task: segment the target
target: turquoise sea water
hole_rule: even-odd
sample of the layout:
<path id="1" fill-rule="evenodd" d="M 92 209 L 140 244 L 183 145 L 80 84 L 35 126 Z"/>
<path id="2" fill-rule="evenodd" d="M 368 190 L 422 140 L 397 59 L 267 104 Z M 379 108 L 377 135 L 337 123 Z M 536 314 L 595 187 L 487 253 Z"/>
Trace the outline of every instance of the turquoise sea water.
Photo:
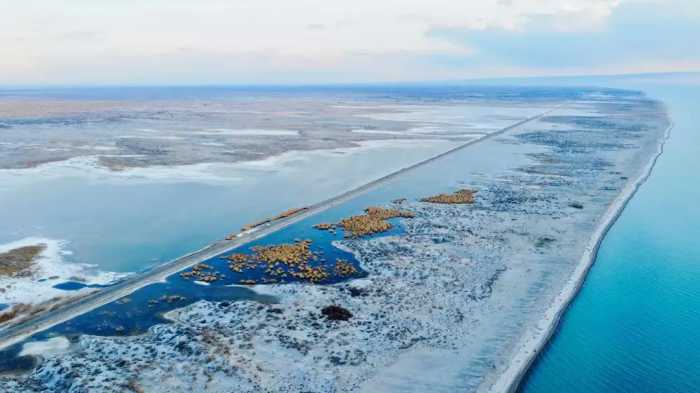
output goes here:
<path id="1" fill-rule="evenodd" d="M 698 180 L 700 165 L 700 114 L 697 104 L 700 100 L 700 85 L 657 81 L 641 87 L 651 96 L 666 101 L 675 126 L 652 176 L 636 195 L 604 240 L 597 259 L 581 291 L 566 313 L 556 334 L 527 376 L 520 391 L 524 393 L 597 392 L 700 392 L 700 245 L 700 184 Z"/>

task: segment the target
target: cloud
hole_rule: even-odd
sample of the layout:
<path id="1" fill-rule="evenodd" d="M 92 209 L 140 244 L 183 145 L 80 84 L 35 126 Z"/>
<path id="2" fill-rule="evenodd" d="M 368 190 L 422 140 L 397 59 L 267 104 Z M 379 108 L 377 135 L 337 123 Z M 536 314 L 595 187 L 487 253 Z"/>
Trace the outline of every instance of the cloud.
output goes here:
<path id="1" fill-rule="evenodd" d="M 64 33 L 57 35 L 57 40 L 76 41 L 82 42 L 91 41 L 97 41 L 104 38 L 101 33 L 94 31 L 76 30 L 68 31 Z"/>
<path id="2" fill-rule="evenodd" d="M 51 0 L 27 0 L 4 4 L 0 24 L 0 84 L 21 83 L 299 83 L 462 78 L 520 73 L 562 72 L 576 67 L 583 68 L 604 65 L 626 70 L 632 62 L 650 65 L 662 58 L 693 64 L 694 40 L 679 38 L 682 28 L 697 34 L 698 7 L 693 5 L 694 0 L 650 3 L 644 0 L 498 0 L 466 1 L 442 0 L 356 0 L 351 3 L 338 0 L 259 0 L 253 1 L 190 0 L 118 0 L 58 2 Z"/>
<path id="3" fill-rule="evenodd" d="M 700 46 L 698 41 L 689 37 L 700 37 L 700 17 L 681 12 L 670 3 L 630 2 L 621 4 L 595 29 L 569 28 L 573 25 L 564 22 L 579 20 L 577 13 L 561 14 L 556 18 L 549 15 L 531 15 L 518 30 L 496 29 L 465 29 L 446 27 L 433 27 L 427 36 L 474 49 L 480 62 L 505 63 L 523 67 L 549 69 L 574 68 L 583 69 L 602 65 L 623 67 L 636 64 L 668 62 L 700 63 Z"/>

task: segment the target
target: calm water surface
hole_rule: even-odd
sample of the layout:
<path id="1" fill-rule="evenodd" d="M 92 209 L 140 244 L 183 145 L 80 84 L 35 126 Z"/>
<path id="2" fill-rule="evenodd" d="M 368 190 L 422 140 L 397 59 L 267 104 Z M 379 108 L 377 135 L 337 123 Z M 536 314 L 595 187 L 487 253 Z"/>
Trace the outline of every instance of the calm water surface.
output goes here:
<path id="1" fill-rule="evenodd" d="M 596 262 L 581 291 L 564 317 L 558 332 L 527 377 L 520 391 L 525 393 L 596 392 L 700 392 L 700 245 L 700 183 L 697 178 L 700 167 L 700 120 L 700 85 L 654 85 L 644 89 L 653 97 L 664 100 L 669 107 L 675 126 L 664 153 L 649 180 L 631 202 L 604 241 Z"/>

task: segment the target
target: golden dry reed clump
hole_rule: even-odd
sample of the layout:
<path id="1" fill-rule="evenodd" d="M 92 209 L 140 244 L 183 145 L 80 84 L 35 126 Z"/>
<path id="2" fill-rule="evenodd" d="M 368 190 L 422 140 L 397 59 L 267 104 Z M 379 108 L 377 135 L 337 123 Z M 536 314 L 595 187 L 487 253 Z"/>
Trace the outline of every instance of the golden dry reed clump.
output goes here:
<path id="1" fill-rule="evenodd" d="M 180 272 L 180 276 L 185 279 L 192 279 L 209 283 L 219 280 L 223 276 L 214 270 L 213 272 L 213 267 L 204 263 L 198 263 L 189 271 Z"/>
<path id="2" fill-rule="evenodd" d="M 468 189 L 462 189 L 450 194 L 440 194 L 433 196 L 421 199 L 422 202 L 434 203 L 443 204 L 470 204 L 474 203 L 475 198 L 474 197 L 477 191 Z"/>
<path id="3" fill-rule="evenodd" d="M 405 218 L 411 218 L 415 217 L 415 214 L 409 211 L 388 208 L 376 207 L 368 207 L 365 211 L 368 215 L 385 219 L 400 217 Z"/>
<path id="4" fill-rule="evenodd" d="M 319 223 L 312 226 L 316 229 L 323 230 L 331 230 L 335 228 L 335 224 L 329 223 Z"/>
<path id="5" fill-rule="evenodd" d="M 227 257 L 231 262 L 240 263 L 246 262 L 248 260 L 248 256 L 245 254 L 239 253 L 235 253 L 237 254 L 233 254 Z"/>
<path id="6" fill-rule="evenodd" d="M 338 224 L 345 230 L 345 237 L 358 237 L 386 231 L 392 228 L 392 225 L 388 222 L 380 218 L 367 215 L 360 215 L 356 216 L 352 216 L 344 219 Z"/>
<path id="7" fill-rule="evenodd" d="M 330 276 L 326 271 L 323 266 L 313 267 L 306 265 L 302 267 L 297 271 L 290 272 L 290 275 L 296 278 L 312 282 L 319 282 L 326 279 Z"/>
<path id="8" fill-rule="evenodd" d="M 258 259 L 269 264 L 280 263 L 291 265 L 298 265 L 306 262 L 314 256 L 310 249 L 311 240 L 304 240 L 291 244 L 283 244 L 270 246 L 254 247 L 253 250 L 257 259 Z"/>
<path id="9" fill-rule="evenodd" d="M 253 260 L 250 255 L 239 253 L 235 253 L 225 258 L 229 260 L 229 268 L 233 271 L 239 273 L 246 269 L 254 269 L 257 265 L 257 261 Z"/>
<path id="10" fill-rule="evenodd" d="M 329 274 L 323 266 L 313 267 L 308 263 L 317 258 L 310 248 L 311 240 L 302 240 L 294 243 L 254 247 L 252 255 L 240 254 L 232 254 L 226 258 L 230 261 L 229 266 L 232 271 L 239 273 L 246 269 L 253 269 L 262 264 L 268 265 L 265 270 L 268 275 L 279 277 L 286 277 L 290 276 L 298 279 L 302 281 L 314 282 L 319 282 L 329 278 Z M 241 284 L 251 285 L 256 282 L 252 280 L 240 280 Z M 266 282 L 277 282 L 277 279 L 266 279 Z M 286 265 L 286 269 L 282 268 Z"/>
<path id="11" fill-rule="evenodd" d="M 338 225 L 344 229 L 346 237 L 358 237 L 387 231 L 393 226 L 385 220 L 398 217 L 409 218 L 415 217 L 412 212 L 395 209 L 390 209 L 378 207 L 370 207 L 365 210 L 365 214 L 353 216 L 341 220 Z"/>

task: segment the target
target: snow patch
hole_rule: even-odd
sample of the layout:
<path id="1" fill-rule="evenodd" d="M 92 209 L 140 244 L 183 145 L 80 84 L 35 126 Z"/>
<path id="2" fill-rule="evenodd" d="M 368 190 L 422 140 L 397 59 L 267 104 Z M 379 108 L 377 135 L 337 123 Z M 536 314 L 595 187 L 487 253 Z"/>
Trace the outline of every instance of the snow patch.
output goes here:
<path id="1" fill-rule="evenodd" d="M 54 288 L 56 284 L 67 281 L 80 281 L 86 284 L 95 284 L 106 285 L 124 277 L 130 273 L 121 273 L 101 271 L 91 264 L 66 262 L 64 258 L 72 253 L 66 249 L 68 241 L 37 237 L 28 237 L 15 241 L 0 245 L 0 253 L 23 247 L 42 244 L 46 247 L 38 256 L 32 268 L 32 274 L 28 276 L 16 277 L 0 277 L 0 289 L 4 290 L 0 295 L 0 303 L 13 304 L 21 303 L 32 304 L 37 304 L 55 297 L 80 294 L 88 288 L 72 291 L 66 291 Z"/>
<path id="2" fill-rule="evenodd" d="M 63 336 L 49 338 L 48 340 L 28 342 L 24 344 L 21 351 L 18 356 L 48 356 L 60 354 L 66 352 L 70 346 L 69 340 Z"/>

